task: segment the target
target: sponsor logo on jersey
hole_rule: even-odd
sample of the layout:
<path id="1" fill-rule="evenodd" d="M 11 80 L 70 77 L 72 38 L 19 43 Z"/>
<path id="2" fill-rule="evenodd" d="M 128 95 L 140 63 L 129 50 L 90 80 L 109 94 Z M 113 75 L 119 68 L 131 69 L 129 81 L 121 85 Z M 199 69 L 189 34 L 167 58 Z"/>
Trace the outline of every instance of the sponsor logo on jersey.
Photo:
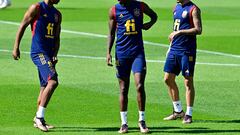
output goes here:
<path id="1" fill-rule="evenodd" d="M 124 18 L 123 14 L 120 14 L 119 16 L 120 20 L 123 16 Z"/>
<path id="2" fill-rule="evenodd" d="M 46 61 L 44 56 L 41 52 L 40 54 L 38 54 L 41 64 L 44 65 L 46 64 Z"/>
<path id="3" fill-rule="evenodd" d="M 188 13 L 186 10 L 184 12 L 183 10 L 182 17 L 182 18 L 186 18 Z"/>

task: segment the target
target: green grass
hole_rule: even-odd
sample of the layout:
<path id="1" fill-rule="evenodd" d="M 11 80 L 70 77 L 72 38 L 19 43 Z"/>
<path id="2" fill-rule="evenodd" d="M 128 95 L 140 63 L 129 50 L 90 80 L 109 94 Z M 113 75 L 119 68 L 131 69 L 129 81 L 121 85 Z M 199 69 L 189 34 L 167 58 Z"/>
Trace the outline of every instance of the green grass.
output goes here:
<path id="1" fill-rule="evenodd" d="M 146 87 L 147 99 L 146 112 L 147 122 L 152 134 L 205 134 L 209 135 L 218 134 L 222 134 L 227 135 L 240 133 L 239 126 L 240 122 L 239 115 L 240 106 L 238 106 L 240 82 L 239 58 L 232 57 L 199 52 L 197 58 L 197 62 L 204 63 L 239 64 L 236 66 L 196 65 L 195 81 L 196 91 L 196 99 L 194 109 L 194 123 L 190 125 L 183 125 L 180 120 L 168 122 L 162 121 L 163 117 L 169 114 L 172 110 L 172 105 L 165 86 L 163 82 L 163 63 L 147 63 L 148 71 L 146 81 Z M 118 86 L 114 68 L 107 67 L 104 60 L 59 57 L 59 62 L 57 66 L 60 84 L 53 96 L 46 113 L 46 118 L 49 123 L 54 124 L 57 128 L 50 130 L 49 134 L 63 135 L 67 134 L 116 134 L 120 124 L 118 96 L 119 94 Z M 39 90 L 39 84 L 37 71 L 28 54 L 22 53 L 20 61 L 13 61 L 11 57 L 11 53 L 0 51 L 0 135 L 10 134 L 13 135 L 22 135 L 45 134 L 32 127 L 32 119 L 36 111 L 36 101 Z M 239 43 L 240 38 L 238 26 L 240 22 L 238 7 L 239 9 L 240 2 L 236 0 L 227 1 L 223 0 L 218 0 L 217 5 L 215 0 L 202 1 L 200 0 L 194 0 L 202 10 L 204 34 L 198 38 L 198 49 L 240 55 Z M 63 20 L 62 29 L 69 30 L 101 34 L 105 35 L 108 33 L 107 22 L 108 10 L 116 1 L 102 0 L 91 0 L 87 1 L 83 0 L 62 0 L 58 7 L 63 15 Z M 61 47 L 60 54 L 65 54 L 83 56 L 105 57 L 106 43 L 106 39 L 66 33 L 62 33 L 61 38 Z M 159 16 L 159 19 L 157 23 L 151 30 L 144 32 L 144 39 L 153 42 L 168 44 L 167 36 L 171 31 L 172 26 L 171 13 L 175 0 L 146 0 L 146 2 L 155 9 Z M 13 1 L 13 5 L 7 9 L 0 11 L 0 20 L 20 22 L 25 11 L 33 1 L 31 0 L 24 0 L 20 1 Z M 132 80 L 129 95 L 129 113 L 128 117 L 130 129 L 129 134 L 139 134 L 137 123 L 138 118 L 135 88 Z M 14 42 L 15 36 L 18 26 L 0 23 L 0 49 L 11 50 Z M 147 59 L 164 61 L 167 47 L 153 46 L 146 44 L 145 47 Z M 30 51 L 31 33 L 29 28 L 25 33 L 21 46 L 22 51 Z M 177 80 L 180 90 L 180 96 L 185 110 L 184 90 L 183 81 L 180 75 Z"/>

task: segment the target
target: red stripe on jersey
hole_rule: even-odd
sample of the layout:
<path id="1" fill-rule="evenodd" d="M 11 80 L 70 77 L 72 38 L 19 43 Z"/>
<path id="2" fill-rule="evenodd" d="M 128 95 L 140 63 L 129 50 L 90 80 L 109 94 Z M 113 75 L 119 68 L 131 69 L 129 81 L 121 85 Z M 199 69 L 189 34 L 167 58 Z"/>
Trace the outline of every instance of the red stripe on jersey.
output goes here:
<path id="1" fill-rule="evenodd" d="M 141 2 L 141 10 L 144 11 L 144 4 L 145 3 Z"/>
<path id="2" fill-rule="evenodd" d="M 32 35 L 33 37 L 35 35 L 35 31 L 38 18 L 39 20 L 40 14 L 40 5 L 38 2 L 37 7 L 37 14 L 33 20 L 31 25 Z"/>
<path id="3" fill-rule="evenodd" d="M 113 15 L 115 20 L 116 20 L 116 8 L 117 7 L 113 6 L 111 11 Z"/>
<path id="4" fill-rule="evenodd" d="M 142 1 L 140 7 L 141 5 L 141 13 L 143 19 L 144 16 L 143 15 L 145 8 L 144 3 Z"/>
<path id="5" fill-rule="evenodd" d="M 48 80 L 47 78 L 48 81 L 52 79 L 50 73 L 48 76 Z"/>
<path id="6" fill-rule="evenodd" d="M 192 13 L 193 11 L 196 7 L 195 5 L 191 7 L 189 14 L 189 16 L 191 28 L 195 27 L 194 26 Z"/>

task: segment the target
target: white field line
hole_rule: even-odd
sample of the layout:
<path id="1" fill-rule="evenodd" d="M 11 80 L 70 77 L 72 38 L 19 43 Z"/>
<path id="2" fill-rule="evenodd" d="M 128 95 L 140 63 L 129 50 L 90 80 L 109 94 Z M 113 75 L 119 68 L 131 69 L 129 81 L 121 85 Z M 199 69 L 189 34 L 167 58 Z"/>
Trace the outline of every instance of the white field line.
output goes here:
<path id="1" fill-rule="evenodd" d="M 107 59 L 105 57 L 89 56 L 72 55 L 61 54 L 57 55 L 60 57 L 71 58 L 88 59 L 97 60 L 103 60 Z M 219 63 L 210 63 L 200 62 L 195 63 L 198 65 L 203 65 L 216 66 L 220 66 L 235 67 L 240 67 L 240 64 L 235 64 Z M 145 60 L 149 63 L 165 63 L 165 61 L 157 60 Z M 1 52 L 11 53 L 13 51 L 11 50 L 6 50 L 0 49 L 0 53 Z M 20 53 L 25 54 L 30 54 L 30 52 L 27 52 L 23 51 Z"/>
<path id="2" fill-rule="evenodd" d="M 86 36 L 92 37 L 103 38 L 107 38 L 107 35 L 98 34 L 92 33 L 82 32 L 76 31 L 66 30 L 62 29 L 62 32 L 65 33 L 74 34 Z M 240 55 L 229 54 L 227 53 L 218 52 L 203 50 L 199 50 L 198 48 L 197 52 L 199 52 L 204 53 L 217 55 L 231 57 L 236 58 L 240 58 Z M 169 46 L 169 45 L 158 43 L 148 41 L 144 41 L 144 42 L 146 45 L 159 46 L 168 48 Z M 16 22 L 15 22 L 0 20 L 0 23 L 4 24 L 13 25 L 19 26 L 20 24 Z"/>

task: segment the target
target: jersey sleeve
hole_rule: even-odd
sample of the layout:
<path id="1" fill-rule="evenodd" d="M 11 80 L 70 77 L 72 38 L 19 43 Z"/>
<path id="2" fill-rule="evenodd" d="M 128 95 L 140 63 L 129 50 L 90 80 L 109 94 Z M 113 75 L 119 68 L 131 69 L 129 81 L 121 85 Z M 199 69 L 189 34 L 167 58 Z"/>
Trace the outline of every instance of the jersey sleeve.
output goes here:
<path id="1" fill-rule="evenodd" d="M 116 19 L 116 6 L 114 6 L 111 8 L 111 12 L 114 17 L 114 18 L 116 22 L 117 17 Z"/>

